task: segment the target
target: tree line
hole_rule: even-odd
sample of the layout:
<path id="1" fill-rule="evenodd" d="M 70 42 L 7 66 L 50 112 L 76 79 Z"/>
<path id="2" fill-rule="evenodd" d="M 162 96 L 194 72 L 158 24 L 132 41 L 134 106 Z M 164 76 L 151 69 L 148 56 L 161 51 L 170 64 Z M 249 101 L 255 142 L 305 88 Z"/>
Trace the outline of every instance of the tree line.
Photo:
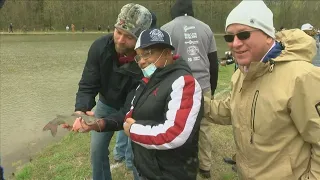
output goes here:
<path id="1" fill-rule="evenodd" d="M 92 0 L 88 1 L 80 0 L 6 0 L 5 4 L 0 10 L 0 29 L 6 31 L 11 22 L 15 29 L 29 28 L 27 29 L 37 31 L 53 29 L 58 30 L 64 30 L 67 25 L 75 24 L 76 30 L 80 30 L 83 26 L 89 30 L 96 30 L 98 25 L 101 25 L 104 30 L 108 26 L 112 27 L 115 23 L 118 14 L 123 5 L 132 2 L 138 3 L 146 7 L 155 13 L 158 19 L 157 25 L 160 26 L 171 20 L 170 10 L 176 0 L 137 0 L 133 1 L 121 0 L 116 1 L 112 0 L 105 1 L 99 0 Z M 289 28 L 300 28 L 303 23 L 310 23 L 316 27 L 320 27 L 320 0 L 265 0 L 266 3 L 274 13 L 275 28 L 278 29 L 282 26 Z M 195 17 L 206 23 L 216 32 L 224 32 L 225 21 L 229 13 L 239 2 L 239 0 L 194 0 L 193 5 Z"/>

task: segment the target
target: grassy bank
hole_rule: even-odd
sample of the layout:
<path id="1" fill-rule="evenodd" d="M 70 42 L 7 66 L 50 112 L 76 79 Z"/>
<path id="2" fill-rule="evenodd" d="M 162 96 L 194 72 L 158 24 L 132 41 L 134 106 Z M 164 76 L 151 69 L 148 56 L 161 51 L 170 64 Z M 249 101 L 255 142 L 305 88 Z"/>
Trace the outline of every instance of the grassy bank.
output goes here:
<path id="1" fill-rule="evenodd" d="M 70 133 L 65 137 L 58 143 L 50 145 L 37 155 L 32 162 L 25 165 L 19 170 L 15 176 L 15 179 L 20 180 L 32 179 L 33 180 L 47 180 L 51 179 L 60 180 L 66 180 L 91 179 L 90 156 L 90 134 L 80 134 Z M 127 171 L 124 164 L 119 164 L 119 166 L 115 165 L 115 167 L 112 172 L 113 179 L 128 179 L 132 178 L 131 172 Z M 110 150 L 112 151 L 111 147 L 114 147 L 115 138 L 112 139 Z M 113 163 L 113 156 L 110 152 L 111 163 Z"/>
<path id="2" fill-rule="evenodd" d="M 14 177 L 9 179 L 26 180 L 43 180 L 48 179 L 63 180 L 91 179 L 90 154 L 90 134 L 78 134 L 70 133 L 59 142 L 50 145 L 36 155 L 31 162 L 19 167 Z M 28 48 L 30 45 L 39 44 L 38 51 L 34 52 L 30 49 L 28 57 L 34 61 L 42 61 L 37 52 L 46 52 L 48 56 L 52 55 L 57 56 L 61 50 L 60 48 L 66 48 L 76 56 L 67 59 L 67 65 L 80 75 L 86 56 L 87 49 L 90 45 L 99 35 L 84 35 L 79 33 L 74 36 L 67 36 L 64 34 L 56 34 L 52 36 L 44 36 L 40 35 L 28 36 L 23 35 L 19 36 L 9 36 L 3 35 L 1 44 L 11 46 L 13 53 L 18 43 L 23 42 L 23 48 Z M 235 174 L 232 172 L 231 167 L 223 162 L 222 158 L 226 156 L 232 156 L 234 152 L 234 144 L 232 134 L 231 127 L 225 126 L 212 125 L 212 129 L 209 133 L 213 143 L 212 160 L 213 164 L 212 169 L 213 180 L 226 179 L 236 179 Z M 220 67 L 219 78 L 217 93 L 222 92 L 229 87 L 230 78 L 233 72 L 233 65 L 226 67 Z M 121 180 L 132 179 L 132 175 L 126 169 L 124 164 L 115 165 L 113 159 L 112 153 L 110 153 L 111 163 L 113 167 L 112 174 L 114 180 Z M 216 38 L 219 55 L 222 56 L 227 49 L 222 37 L 218 35 Z M 55 57 L 57 60 L 52 67 L 56 71 L 60 71 L 56 63 L 66 59 L 62 53 L 60 57 Z M 70 85 L 62 83 L 59 89 L 62 91 Z M 114 145 L 115 135 L 109 148 L 112 152 Z M 51 43 L 50 47 L 55 49 L 50 49 L 42 43 Z M 15 56 L 15 53 L 10 54 L 10 56 Z M 50 94 L 53 98 L 56 94 Z M 40 66 L 46 69 L 47 66 Z M 27 67 L 32 65 L 26 64 Z"/>

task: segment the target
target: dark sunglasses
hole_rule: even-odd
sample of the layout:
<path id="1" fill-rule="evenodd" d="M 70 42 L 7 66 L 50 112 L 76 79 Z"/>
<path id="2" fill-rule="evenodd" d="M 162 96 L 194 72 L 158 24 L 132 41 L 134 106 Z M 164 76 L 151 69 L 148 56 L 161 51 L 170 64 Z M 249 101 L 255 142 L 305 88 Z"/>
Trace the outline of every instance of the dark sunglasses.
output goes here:
<path id="1" fill-rule="evenodd" d="M 252 30 L 250 31 L 243 31 L 236 34 L 228 34 L 224 35 L 224 38 L 226 42 L 230 42 L 229 43 L 234 41 L 234 37 L 237 36 L 238 39 L 241 40 L 245 40 L 250 38 L 251 32 L 256 31 L 258 30 Z"/>

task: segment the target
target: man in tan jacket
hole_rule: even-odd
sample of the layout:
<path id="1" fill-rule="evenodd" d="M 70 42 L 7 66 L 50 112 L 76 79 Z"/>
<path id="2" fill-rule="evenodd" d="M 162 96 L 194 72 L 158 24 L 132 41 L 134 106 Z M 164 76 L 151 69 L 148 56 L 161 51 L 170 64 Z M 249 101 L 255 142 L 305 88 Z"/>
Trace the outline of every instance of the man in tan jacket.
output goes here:
<path id="1" fill-rule="evenodd" d="M 273 24 L 273 14 L 263 1 L 259 0 L 252 1 L 247 0 L 242 2 L 231 11 L 226 21 L 226 33 L 225 38 L 232 53 L 239 65 L 239 69 L 232 75 L 232 89 L 228 98 L 222 101 L 211 100 L 209 108 L 205 109 L 205 115 L 214 123 L 227 125 L 232 123 L 237 153 L 236 158 L 237 168 L 240 179 L 277 180 L 320 179 L 320 68 L 313 66 L 310 62 L 315 55 L 316 49 L 315 41 L 299 29 L 285 30 L 275 35 Z"/>

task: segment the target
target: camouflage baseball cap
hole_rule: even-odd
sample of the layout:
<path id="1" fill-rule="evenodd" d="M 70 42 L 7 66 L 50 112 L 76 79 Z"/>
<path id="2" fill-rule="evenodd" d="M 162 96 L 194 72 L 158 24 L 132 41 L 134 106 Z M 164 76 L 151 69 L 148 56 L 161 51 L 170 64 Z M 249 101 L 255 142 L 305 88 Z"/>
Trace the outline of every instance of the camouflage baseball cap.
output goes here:
<path id="1" fill-rule="evenodd" d="M 151 25 L 152 21 L 152 16 L 148 9 L 143 6 L 142 6 L 138 4 L 130 3 L 123 6 L 118 16 L 117 21 L 115 25 L 115 27 L 124 30 L 132 35 L 137 38 L 143 30 L 149 29 Z"/>

